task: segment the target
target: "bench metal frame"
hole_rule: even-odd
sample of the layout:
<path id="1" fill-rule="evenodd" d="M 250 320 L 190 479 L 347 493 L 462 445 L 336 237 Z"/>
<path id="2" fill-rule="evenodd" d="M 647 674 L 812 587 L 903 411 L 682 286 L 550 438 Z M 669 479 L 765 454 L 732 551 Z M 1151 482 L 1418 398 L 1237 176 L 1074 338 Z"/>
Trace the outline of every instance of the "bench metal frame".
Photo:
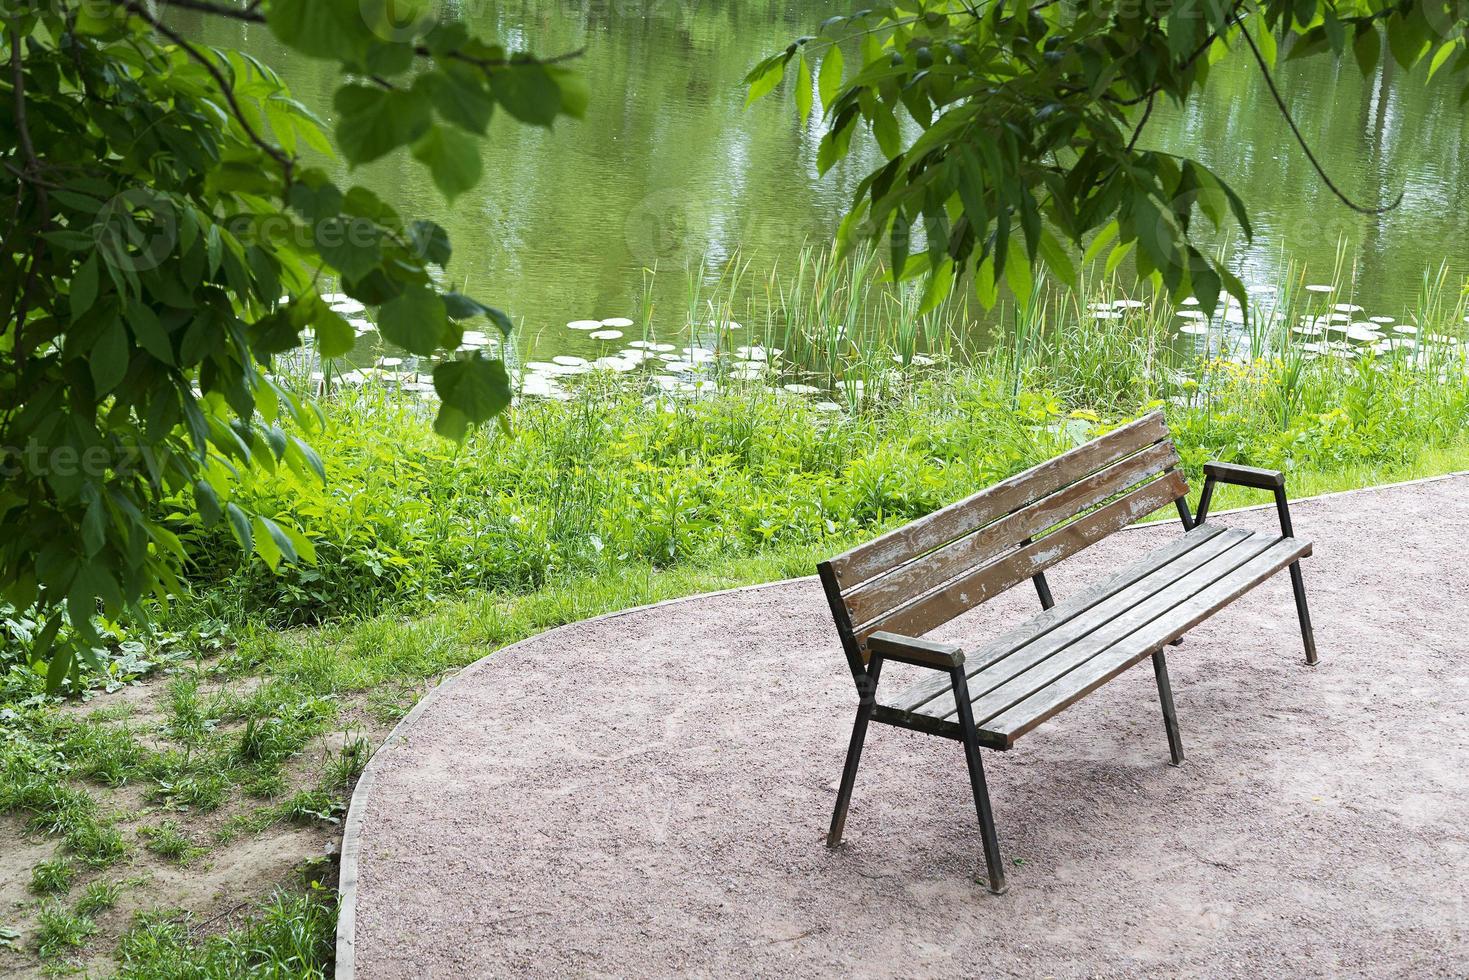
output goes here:
<path id="1" fill-rule="evenodd" d="M 1000 847 L 979 748 L 1003 751 L 1010 746 L 993 742 L 977 729 L 972 712 L 962 648 L 951 644 L 883 632 L 872 633 L 867 642 L 867 660 L 850 627 L 839 582 L 828 562 L 822 562 L 818 570 L 858 692 L 859 701 L 826 844 L 835 849 L 841 842 L 868 725 L 874 722 L 958 741 L 963 747 L 980 829 L 989 890 L 998 896 L 1007 890 Z M 957 709 L 957 723 L 877 704 L 876 694 L 884 663 L 889 660 L 947 673 Z M 1205 476 L 1196 516 L 1190 512 L 1186 492 L 1173 501 L 1185 532 L 1205 523 L 1217 482 L 1274 492 L 1282 537 L 1294 538 L 1283 473 L 1219 462 L 1205 464 Z M 1164 652 L 1161 647 L 1151 654 L 1170 754 L 1170 765 L 1180 766 L 1185 760 Z M 1298 559 L 1288 566 L 1308 665 L 1317 664 L 1317 653 Z M 1043 610 L 1056 605 L 1043 571 L 1031 577 Z M 1181 635 L 1169 645 L 1182 643 Z"/>

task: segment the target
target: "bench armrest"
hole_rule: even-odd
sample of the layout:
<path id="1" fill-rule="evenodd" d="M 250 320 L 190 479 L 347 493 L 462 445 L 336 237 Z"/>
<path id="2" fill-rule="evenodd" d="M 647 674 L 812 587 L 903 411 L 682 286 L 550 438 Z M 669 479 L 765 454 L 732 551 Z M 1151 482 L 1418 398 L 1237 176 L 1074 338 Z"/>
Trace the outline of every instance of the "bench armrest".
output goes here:
<path id="1" fill-rule="evenodd" d="M 955 645 L 906 636 L 885 631 L 880 631 L 872 634 L 868 639 L 868 647 L 874 656 L 911 665 L 947 671 L 964 664 L 964 654 L 961 648 Z"/>
<path id="2" fill-rule="evenodd" d="M 1239 486 L 1268 490 L 1283 489 L 1285 485 L 1284 472 L 1215 461 L 1205 463 L 1204 470 L 1206 478 Z"/>
<path id="3" fill-rule="evenodd" d="M 1201 492 L 1195 524 L 1203 524 L 1207 518 L 1215 483 L 1222 482 L 1233 485 L 1272 492 L 1275 499 L 1282 535 L 1286 537 L 1294 537 L 1285 486 L 1285 474 L 1280 471 L 1214 461 L 1204 464 L 1205 483 Z"/>

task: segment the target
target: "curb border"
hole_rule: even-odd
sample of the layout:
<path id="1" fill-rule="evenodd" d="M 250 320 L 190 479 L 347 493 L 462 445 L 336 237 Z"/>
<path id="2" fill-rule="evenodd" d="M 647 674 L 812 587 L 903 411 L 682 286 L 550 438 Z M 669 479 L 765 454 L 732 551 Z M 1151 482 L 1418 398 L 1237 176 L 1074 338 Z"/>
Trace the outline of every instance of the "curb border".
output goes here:
<path id="1" fill-rule="evenodd" d="M 605 613 L 553 627 L 494 650 L 447 677 L 428 691 L 394 727 L 378 747 L 354 787 L 343 827 L 338 886 L 338 919 L 336 933 L 335 980 L 355 980 L 355 913 L 362 826 L 376 776 L 374 768 L 379 752 L 391 744 L 406 737 L 408 731 L 432 702 L 450 690 L 467 675 L 523 645 L 549 636 L 570 627 L 633 615 L 675 604 L 761 590 L 816 579 L 811 575 L 679 597 Z M 1292 504 L 1310 503 L 1344 496 L 1390 490 L 1469 477 L 1469 469 L 1393 483 L 1330 492 L 1291 500 Z M 1211 512 L 1210 518 L 1275 508 L 1272 502 Z M 1153 527 L 1162 522 L 1135 523 L 1122 530 Z"/>

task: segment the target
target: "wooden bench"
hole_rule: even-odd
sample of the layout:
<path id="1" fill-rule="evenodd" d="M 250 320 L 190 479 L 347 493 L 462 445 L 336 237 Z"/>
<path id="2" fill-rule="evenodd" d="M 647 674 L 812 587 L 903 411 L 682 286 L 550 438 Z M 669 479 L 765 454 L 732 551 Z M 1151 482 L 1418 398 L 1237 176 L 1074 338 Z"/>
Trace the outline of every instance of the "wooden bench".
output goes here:
<path id="1" fill-rule="evenodd" d="M 964 748 L 981 831 L 990 889 L 999 895 L 1006 885 L 979 749 L 1007 750 L 1025 733 L 1151 655 L 1173 764 L 1184 760 L 1163 650 L 1194 626 L 1283 568 L 1289 568 L 1308 664 L 1317 660 L 1299 563 L 1312 545 L 1293 536 L 1282 473 L 1220 463 L 1207 464 L 1196 518 L 1188 510 L 1188 488 L 1161 412 L 1154 413 L 819 565 L 819 572 L 860 699 L 828 838 L 829 847 L 840 843 L 867 727 L 873 721 L 957 740 Z M 1046 569 L 1172 502 L 1185 529 L 1177 539 L 1084 591 L 1055 603 L 1044 575 Z M 922 639 L 922 635 L 1026 579 L 1033 580 L 1044 612 L 967 655 L 956 645 Z M 1262 534 L 1205 523 L 1217 481 L 1274 492 L 1281 534 Z M 933 670 L 911 687 L 879 702 L 877 692 L 883 662 L 896 661 Z"/>

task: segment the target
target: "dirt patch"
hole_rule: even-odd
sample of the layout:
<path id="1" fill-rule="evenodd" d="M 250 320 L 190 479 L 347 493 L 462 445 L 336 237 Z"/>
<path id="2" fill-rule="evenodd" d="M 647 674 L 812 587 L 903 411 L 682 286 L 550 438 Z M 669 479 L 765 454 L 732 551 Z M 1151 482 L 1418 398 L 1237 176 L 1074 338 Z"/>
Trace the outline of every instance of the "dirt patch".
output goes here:
<path id="1" fill-rule="evenodd" d="M 1462 624 L 1469 602 L 1469 478 L 1305 502 L 1294 509 L 1299 534 L 1317 545 L 1305 568 L 1322 665 L 1304 667 L 1287 577 L 1278 576 L 1193 632 L 1169 657 L 1188 764 L 1171 769 L 1151 672 L 1143 664 L 1040 728 L 1009 753 L 985 755 L 1012 890 L 997 899 L 977 883 L 979 840 L 961 754 L 953 744 L 876 725 L 869 737 L 842 849 L 822 847 L 856 700 L 819 588 L 812 580 L 690 601 L 557 629 L 470 667 L 374 758 L 364 799 L 350 947 L 339 948 L 339 962 L 365 980 L 422 976 L 755 974 L 766 975 L 1240 976 L 1284 975 L 1469 976 L 1469 678 Z M 1178 533 L 1154 526 L 1115 537 L 1065 564 L 1050 577 L 1061 597 Z M 1018 588 L 938 632 L 971 648 L 1034 612 L 1035 595 Z M 1231 515 L 1225 523 L 1268 530 L 1273 514 Z M 908 679 L 893 665 L 882 686 L 897 691 Z"/>
<path id="2" fill-rule="evenodd" d="M 375 747 L 391 727 L 346 697 L 333 727 L 308 741 L 283 767 L 283 790 L 273 799 L 254 799 L 235 787 L 223 805 L 213 810 L 173 805 L 158 797 L 159 783 L 139 773 L 117 788 L 77 779 L 70 782 L 96 799 L 99 813 L 121 832 L 131 851 L 125 860 L 101 871 L 80 868 L 70 888 L 54 901 L 72 908 L 92 881 L 123 882 L 114 907 L 94 914 L 96 935 L 66 961 L 95 975 L 105 976 L 117 969 L 113 954 L 118 938 L 133 925 L 138 911 L 173 910 L 188 915 L 190 933 L 198 937 L 223 932 L 240 924 L 274 889 L 303 885 L 306 875 L 333 885 L 341 835 L 340 823 L 306 817 L 297 822 L 282 818 L 259 830 L 250 822 L 298 790 L 318 788 L 335 761 L 359 739 Z M 9 948 L 0 947 L 0 977 L 39 977 L 45 975 L 34 950 L 43 900 L 29 890 L 32 867 L 65 851 L 55 836 L 28 831 L 19 817 L 0 815 L 0 928 L 20 933 Z M 131 733 L 139 744 L 152 751 L 179 750 L 182 746 L 167 735 L 167 692 L 175 677 L 164 675 L 58 708 L 60 715 Z M 166 823 L 179 828 L 194 849 L 184 863 L 147 850 L 144 831 Z M 222 697 L 250 695 L 263 681 L 258 676 L 226 681 L 206 677 L 198 686 L 198 698 L 207 705 Z M 351 787 L 336 785 L 333 795 L 345 800 Z"/>

